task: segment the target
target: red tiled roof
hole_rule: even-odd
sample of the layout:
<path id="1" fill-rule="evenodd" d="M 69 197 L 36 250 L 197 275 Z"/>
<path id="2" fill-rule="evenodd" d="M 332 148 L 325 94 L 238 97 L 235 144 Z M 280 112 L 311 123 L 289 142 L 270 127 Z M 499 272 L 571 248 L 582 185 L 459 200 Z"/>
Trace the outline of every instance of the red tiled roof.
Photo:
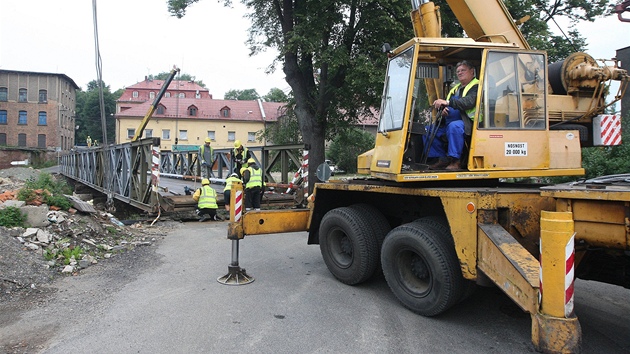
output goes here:
<path id="1" fill-rule="evenodd" d="M 211 99 L 179 98 L 173 97 L 164 97 L 159 103 L 166 108 L 163 114 L 159 114 L 155 110 L 153 117 L 173 118 L 210 119 L 240 120 L 243 121 L 263 121 L 263 115 L 260 109 L 258 101 L 219 100 Z M 117 116 L 124 117 L 144 117 L 148 111 L 152 102 L 146 101 L 129 108 L 117 114 Z M 284 103 L 270 102 L 262 102 L 264 112 L 266 121 L 276 121 L 282 112 L 281 108 L 286 104 Z M 188 116 L 188 107 L 195 106 L 198 110 L 196 116 Z M 221 116 L 221 110 L 227 106 L 230 110 L 230 116 L 226 118 Z"/>
<path id="2" fill-rule="evenodd" d="M 147 79 L 125 88 L 125 90 L 118 101 L 144 101 L 148 100 L 148 94 L 140 94 L 135 99 L 133 96 L 133 92 L 144 92 L 144 93 L 152 91 L 157 94 L 164 84 L 166 80 L 149 80 Z M 194 96 L 198 90 L 202 98 L 211 98 L 209 91 L 201 86 L 194 82 L 173 80 L 170 84 L 166 92 L 171 92 L 171 96 L 174 96 L 181 92 L 185 93 L 187 97 L 194 97 Z"/>

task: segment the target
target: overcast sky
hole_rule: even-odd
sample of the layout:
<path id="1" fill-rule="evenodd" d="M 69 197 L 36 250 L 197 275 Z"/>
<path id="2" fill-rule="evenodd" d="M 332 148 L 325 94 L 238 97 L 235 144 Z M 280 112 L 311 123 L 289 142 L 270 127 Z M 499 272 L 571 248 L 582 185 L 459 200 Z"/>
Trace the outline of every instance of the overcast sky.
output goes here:
<path id="1" fill-rule="evenodd" d="M 203 81 L 215 98 L 222 98 L 225 92 L 231 89 L 255 89 L 262 96 L 275 86 L 288 93 L 289 87 L 280 68 L 272 75 L 265 74 L 265 70 L 277 54 L 273 51 L 251 57 L 245 44 L 249 22 L 243 18 L 244 9 L 239 0 L 233 0 L 234 8 L 224 8 L 222 0 L 201 0 L 188 9 L 186 17 L 180 19 L 170 16 L 167 10 L 166 0 L 102 0 L 97 2 L 98 26 L 103 80 L 113 91 L 137 83 L 147 75 L 170 71 L 173 65 Z M 60 73 L 70 76 L 84 90 L 88 83 L 96 78 L 92 0 L 1 0 L 0 17 L 0 69 Z M 588 53 L 597 59 L 614 57 L 616 49 L 630 46 L 630 23 L 619 22 L 615 15 L 590 23 L 581 24 L 578 28 L 587 38 L 589 46 Z"/>
<path id="2" fill-rule="evenodd" d="M 271 88 L 277 87 L 288 93 L 289 87 L 284 78 L 281 68 L 271 75 L 265 74 L 265 70 L 276 56 L 276 52 L 267 52 L 251 57 L 245 44 L 249 22 L 243 18 L 244 8 L 238 0 L 234 0 L 234 8 L 227 8 L 216 0 L 203 0 L 189 8 L 185 17 L 178 19 L 168 13 L 166 0 L 97 0 L 98 27 L 103 80 L 113 91 L 142 81 L 146 75 L 170 71 L 175 64 L 185 73 L 192 75 L 203 82 L 215 98 L 223 98 L 224 93 L 231 89 L 256 89 L 261 96 L 267 94 Z M 2 0 L 0 7 L 0 65 L 1 69 L 61 73 L 66 74 L 84 89 L 90 81 L 98 78 L 96 73 L 92 0 Z"/>

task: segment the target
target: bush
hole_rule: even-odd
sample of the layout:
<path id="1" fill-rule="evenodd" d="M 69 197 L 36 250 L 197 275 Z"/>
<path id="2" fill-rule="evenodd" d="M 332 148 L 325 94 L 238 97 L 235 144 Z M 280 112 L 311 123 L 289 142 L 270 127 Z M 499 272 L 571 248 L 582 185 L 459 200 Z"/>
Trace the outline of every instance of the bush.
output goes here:
<path id="1" fill-rule="evenodd" d="M 26 216 L 21 212 L 19 208 L 13 207 L 7 207 L 0 210 L 0 226 L 9 227 L 25 227 Z"/>
<path id="2" fill-rule="evenodd" d="M 357 157 L 361 154 L 373 148 L 375 141 L 375 137 L 371 134 L 365 131 L 355 128 L 350 128 L 350 129 L 343 131 L 335 137 L 330 146 L 329 152 L 329 156 L 336 164 L 340 169 L 350 173 L 357 173 Z"/>
<path id="3" fill-rule="evenodd" d="M 62 209 L 67 211 L 72 205 L 68 199 L 62 195 L 45 195 L 44 197 L 44 201 L 47 205 L 52 206 L 56 206 Z"/>
<path id="4" fill-rule="evenodd" d="M 35 204 L 37 200 L 42 203 L 46 203 L 50 206 L 56 206 L 64 210 L 68 210 L 71 206 L 71 203 L 62 195 L 71 193 L 73 191 L 65 181 L 58 181 L 51 175 L 47 173 L 40 173 L 37 179 L 32 178 L 26 181 L 24 187 L 18 191 L 17 196 L 18 200 L 24 201 L 28 204 Z"/>

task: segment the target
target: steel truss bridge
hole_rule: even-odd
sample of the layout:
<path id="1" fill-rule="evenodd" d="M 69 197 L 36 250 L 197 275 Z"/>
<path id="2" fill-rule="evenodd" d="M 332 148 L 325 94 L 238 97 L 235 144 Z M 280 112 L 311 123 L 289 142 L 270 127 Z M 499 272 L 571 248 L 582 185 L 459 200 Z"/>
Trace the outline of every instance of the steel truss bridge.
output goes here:
<path id="1" fill-rule="evenodd" d="M 101 192 L 107 195 L 110 203 L 115 199 L 150 213 L 171 212 L 178 209 L 177 198 L 159 187 L 160 176 L 189 179 L 200 178 L 200 164 L 197 151 L 160 151 L 160 138 L 147 138 L 132 142 L 113 145 L 84 148 L 78 147 L 60 157 L 60 171 L 65 176 Z M 298 170 L 301 165 L 301 155 L 305 145 L 274 145 L 268 146 L 248 147 L 253 157 L 262 168 L 267 182 L 288 184 L 289 174 Z M 231 156 L 232 149 L 214 149 L 214 163 L 211 179 L 221 181 L 233 171 Z M 272 175 L 271 170 L 281 173 L 280 181 L 276 181 Z"/>

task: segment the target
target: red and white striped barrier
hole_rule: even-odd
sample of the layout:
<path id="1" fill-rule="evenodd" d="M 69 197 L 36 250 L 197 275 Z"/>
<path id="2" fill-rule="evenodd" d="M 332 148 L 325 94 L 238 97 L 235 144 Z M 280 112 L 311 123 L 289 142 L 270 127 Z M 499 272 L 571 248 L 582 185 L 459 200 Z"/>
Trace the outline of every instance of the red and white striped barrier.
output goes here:
<path id="1" fill-rule="evenodd" d="M 237 191 L 236 189 L 234 208 L 234 221 L 239 223 L 242 217 L 243 207 L 243 193 L 242 189 L 238 189 Z"/>
<path id="2" fill-rule="evenodd" d="M 160 162 L 160 147 L 158 146 L 153 146 L 152 149 L 152 158 L 151 179 L 152 187 L 154 191 L 157 191 L 159 185 L 160 179 L 160 174 L 159 170 Z"/>
<path id="3" fill-rule="evenodd" d="M 302 174 L 303 181 L 304 195 L 306 197 L 308 197 L 308 189 L 309 191 L 308 179 L 309 151 L 304 149 L 303 153 Z"/>
<path id="4" fill-rule="evenodd" d="M 301 166 L 298 170 L 294 175 L 294 177 L 290 183 L 288 188 L 285 193 L 290 193 L 294 186 L 294 185 L 298 180 L 302 172 L 302 168 Z"/>
<path id="5" fill-rule="evenodd" d="M 574 246 L 575 232 L 565 247 L 565 317 L 569 317 L 573 313 L 574 307 L 574 261 L 575 257 Z"/>
<path id="6" fill-rule="evenodd" d="M 599 115 L 593 119 L 593 144 L 596 146 L 613 146 L 620 145 L 622 140 L 621 133 L 621 119 L 616 115 Z"/>

